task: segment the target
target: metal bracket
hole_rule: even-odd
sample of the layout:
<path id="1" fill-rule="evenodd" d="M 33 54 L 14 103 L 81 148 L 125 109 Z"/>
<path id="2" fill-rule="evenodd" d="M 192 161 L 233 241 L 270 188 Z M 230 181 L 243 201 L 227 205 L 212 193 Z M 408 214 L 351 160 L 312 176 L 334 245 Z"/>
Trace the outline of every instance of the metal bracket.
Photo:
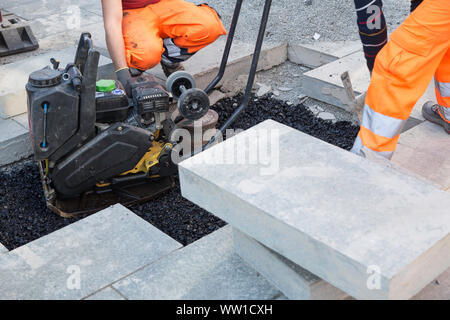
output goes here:
<path id="1" fill-rule="evenodd" d="M 213 144 L 217 138 L 219 138 L 223 133 L 240 115 L 248 105 L 251 94 L 251 92 L 255 79 L 258 64 L 269 16 L 272 3 L 272 0 L 265 0 L 265 3 L 260 23 L 259 30 L 255 47 L 248 79 L 245 92 L 240 105 L 223 125 L 211 139 L 208 143 L 203 146 L 202 150 L 204 150 Z M 232 44 L 242 5 L 243 0 L 237 0 L 225 48 L 218 75 L 216 77 L 205 90 L 208 95 L 222 78 L 224 74 L 228 60 Z"/>

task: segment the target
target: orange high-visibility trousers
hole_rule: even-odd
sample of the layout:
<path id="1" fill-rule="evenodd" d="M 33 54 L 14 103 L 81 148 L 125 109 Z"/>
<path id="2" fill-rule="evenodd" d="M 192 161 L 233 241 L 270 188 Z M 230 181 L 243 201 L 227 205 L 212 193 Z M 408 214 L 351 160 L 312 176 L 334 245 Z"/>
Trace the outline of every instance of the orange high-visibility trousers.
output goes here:
<path id="1" fill-rule="evenodd" d="M 387 158 L 391 158 L 396 148 L 399 136 L 415 104 L 426 90 L 431 80 L 435 75 L 437 101 L 440 105 L 450 108 L 450 0 L 425 0 L 391 36 L 389 42 L 380 52 L 377 57 L 365 103 L 360 131 L 351 152 L 359 153 L 361 149 L 368 148 Z"/>
<path id="2" fill-rule="evenodd" d="M 183 61 L 196 52 L 215 41 L 220 35 L 225 35 L 226 31 L 216 11 L 207 5 L 198 6 L 182 0 L 163 0 L 155 4 L 151 4 L 146 7 L 139 9 L 124 10 L 123 15 L 122 29 L 125 46 L 127 63 L 131 67 L 143 70 L 149 69 L 160 63 L 163 52 L 173 62 Z"/>

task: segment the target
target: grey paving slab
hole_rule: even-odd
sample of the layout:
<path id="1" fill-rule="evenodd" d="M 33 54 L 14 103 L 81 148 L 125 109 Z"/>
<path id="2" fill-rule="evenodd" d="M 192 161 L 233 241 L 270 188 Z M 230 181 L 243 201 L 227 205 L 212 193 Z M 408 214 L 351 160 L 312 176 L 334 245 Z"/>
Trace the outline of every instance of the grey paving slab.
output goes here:
<path id="1" fill-rule="evenodd" d="M 32 153 L 30 140 L 28 130 L 23 127 L 16 122 L 10 119 L 5 120 L 0 118 L 0 166 L 28 157 Z"/>
<path id="2" fill-rule="evenodd" d="M 21 126 L 28 131 L 29 129 L 28 115 L 27 113 L 23 113 L 23 114 L 18 115 L 11 118 L 11 120 L 12 120 L 17 123 Z"/>
<path id="3" fill-rule="evenodd" d="M 332 42 L 328 41 L 321 41 L 314 43 L 289 43 L 288 50 L 288 58 L 291 62 L 307 66 L 311 68 L 316 68 L 356 52 L 362 50 L 362 46 L 360 41 L 336 41 Z"/>
<path id="4" fill-rule="evenodd" d="M 82 10 L 79 14 L 83 15 L 87 12 L 92 13 L 101 14 L 101 0 L 79 0 L 75 1 L 69 0 L 21 0 L 19 1 L 9 0 L 3 5 L 11 11 L 21 16 L 26 19 L 31 20 L 38 18 L 44 18 L 54 14 L 63 13 L 67 11 L 68 14 L 77 14 L 77 12 L 69 11 L 75 8 Z"/>
<path id="5" fill-rule="evenodd" d="M 302 89 L 306 95 L 313 98 L 342 108 L 348 111 L 352 111 L 350 106 L 350 102 L 345 91 L 340 77 L 342 73 L 349 71 L 350 77 L 352 82 L 353 88 L 357 95 L 367 91 L 370 83 L 370 76 L 363 53 L 360 51 L 348 55 L 306 73 L 302 77 Z M 420 120 L 424 120 L 421 114 L 421 108 L 424 103 L 428 101 L 436 101 L 434 90 L 434 81 L 432 81 L 426 91 L 418 101 L 413 109 L 411 116 Z"/>
<path id="6" fill-rule="evenodd" d="M 8 249 L 0 243 L 0 254 L 7 253 L 8 251 Z"/>
<path id="7" fill-rule="evenodd" d="M 27 100 L 25 86 L 28 81 L 29 74 L 50 64 L 50 58 L 56 58 L 61 61 L 61 67 L 64 67 L 68 62 L 73 62 L 75 55 L 76 47 L 69 47 L 62 50 L 47 53 L 29 58 L 23 61 L 18 61 L 13 63 L 0 66 L 0 117 L 5 118 L 25 113 L 27 108 Z M 113 71 L 111 60 L 105 57 L 101 56 L 99 63 L 99 77 L 105 77 Z"/>
<path id="8" fill-rule="evenodd" d="M 443 273 L 430 283 L 420 292 L 411 299 L 415 300 L 450 300 L 450 268 Z"/>
<path id="9" fill-rule="evenodd" d="M 181 245 L 121 205 L 115 205 L 10 252 L 0 257 L 0 299 L 81 299 L 101 289 L 133 272 L 181 247 Z"/>
<path id="10" fill-rule="evenodd" d="M 332 62 L 303 74 L 302 79 L 302 88 L 307 96 L 343 108 L 348 111 L 352 111 L 350 107 L 351 103 L 345 91 L 340 77 L 342 73 L 349 71 L 350 77 L 356 94 L 360 94 L 366 91 L 370 82 L 370 74 L 365 63 L 365 58 L 363 52 L 359 51 Z"/>
<path id="11" fill-rule="evenodd" d="M 417 174 L 438 184 L 444 189 L 450 187 L 450 139 L 448 134 L 444 131 L 442 127 L 427 121 L 426 121 L 400 135 L 398 147 L 392 159 L 393 162 Z"/>
<path id="12" fill-rule="evenodd" d="M 287 297 L 292 300 L 338 300 L 345 299 L 348 295 L 340 290 L 327 283 L 318 277 L 282 256 L 241 232 L 237 228 L 233 228 L 234 247 L 237 254 L 245 261 L 257 271 L 265 277 Z"/>
<path id="13" fill-rule="evenodd" d="M 409 299 L 450 266 L 450 235 L 449 194 L 412 176 L 406 175 L 386 165 L 374 163 L 281 124 L 268 120 L 183 162 L 179 166 L 181 188 L 183 196 L 227 222 L 261 243 L 357 299 L 373 298 L 380 299 Z M 245 141 L 269 132 L 276 138 L 272 157 L 264 157 L 259 161 L 236 161 L 235 141 Z M 249 143 L 243 143 L 237 148 L 242 156 L 248 153 Z M 227 154 L 227 163 L 219 154 Z"/>
<path id="14" fill-rule="evenodd" d="M 85 299 L 86 300 L 126 300 L 118 291 L 109 286 L 90 296 Z"/>
<path id="15" fill-rule="evenodd" d="M 38 1 L 26 1 L 26 3 L 13 3 L 7 5 L 8 10 L 28 20 L 35 36 L 39 38 L 43 38 L 48 36 L 73 30 L 82 30 L 84 26 L 102 21 L 102 17 L 98 15 L 99 8 L 101 12 L 101 1 L 93 1 L 83 0 L 75 2 L 68 0 L 42 0 Z M 87 11 L 86 8 L 92 8 Z"/>
<path id="16" fill-rule="evenodd" d="M 205 88 L 217 75 L 225 46 L 226 38 L 222 37 L 215 42 L 197 53 L 190 59 L 183 63 L 186 70 L 195 76 L 198 88 Z M 254 48 L 253 44 L 241 41 L 234 41 L 231 49 L 226 71 L 222 80 L 218 86 L 229 80 L 235 80 L 241 75 L 247 75 L 249 71 Z M 287 43 L 264 43 L 258 65 L 258 70 L 266 70 L 283 63 L 287 60 Z"/>
<path id="17" fill-rule="evenodd" d="M 270 299 L 280 294 L 265 278 L 259 275 L 236 255 L 233 250 L 232 230 L 230 226 L 226 226 L 182 249 L 176 251 L 130 276 L 114 284 L 113 287 L 121 292 L 126 298 L 135 300 L 148 299 L 178 299 L 209 300 L 213 299 L 224 300 L 232 299 L 237 300 L 253 299 L 257 300 Z"/>

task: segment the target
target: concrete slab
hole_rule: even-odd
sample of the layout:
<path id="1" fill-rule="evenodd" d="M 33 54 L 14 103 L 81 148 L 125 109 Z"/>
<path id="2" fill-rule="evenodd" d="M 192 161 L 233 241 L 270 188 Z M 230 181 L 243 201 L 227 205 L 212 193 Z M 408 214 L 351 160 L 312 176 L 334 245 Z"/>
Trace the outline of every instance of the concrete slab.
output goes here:
<path id="1" fill-rule="evenodd" d="M 77 0 L 75 4 L 72 0 L 21 0 L 20 4 L 9 1 L 3 5 L 10 10 L 18 14 L 29 20 L 38 18 L 42 18 L 47 16 L 65 11 L 75 7 L 84 11 L 80 13 L 85 15 L 85 11 L 99 15 L 102 13 L 101 6 L 101 1 L 83 0 Z"/>
<path id="2" fill-rule="evenodd" d="M 282 256 L 241 232 L 237 228 L 233 228 L 234 247 L 237 254 L 253 268 L 265 277 L 287 297 L 292 300 L 338 300 L 345 299 L 348 295 L 340 290 L 327 283 L 318 277 Z"/>
<path id="3" fill-rule="evenodd" d="M 442 127 L 427 121 L 421 124 L 400 135 L 398 147 L 392 159 L 393 162 L 421 176 L 438 184 L 444 189 L 450 187 L 450 140 L 448 134 L 444 131 Z"/>
<path id="4" fill-rule="evenodd" d="M 350 102 L 345 91 L 340 77 L 342 73 L 349 71 L 354 90 L 357 95 L 367 91 L 370 83 L 370 74 L 363 53 L 359 51 L 327 64 L 303 74 L 302 79 L 302 89 L 306 95 L 317 100 L 325 102 L 342 108 L 351 112 Z M 424 94 L 419 100 L 411 113 L 411 117 L 421 120 L 424 120 L 421 114 L 422 105 L 427 101 L 436 101 L 434 90 L 434 81 L 432 81 Z"/>
<path id="5" fill-rule="evenodd" d="M 370 74 L 366 64 L 363 52 L 359 51 L 327 64 L 323 66 L 310 71 L 302 75 L 302 88 L 305 94 L 310 97 L 342 108 L 351 112 L 350 105 L 351 101 L 349 100 L 345 91 L 340 77 L 342 73 L 349 71 L 350 77 L 356 94 L 360 94 L 366 91 L 370 82 Z"/>
<path id="6" fill-rule="evenodd" d="M 416 178 L 399 172 L 388 166 L 374 163 L 288 127 L 268 120 L 181 163 L 179 169 L 182 194 L 186 198 L 219 217 L 261 243 L 357 299 L 409 299 L 450 266 L 450 216 L 447 211 L 450 204 L 450 195 Z M 274 142 L 271 147 L 272 157 L 262 157 L 259 161 L 230 161 L 236 158 L 235 141 L 246 141 L 270 132 Z M 237 149 L 245 156 L 249 150 L 248 143 L 241 143 Z M 225 153 L 227 162 L 223 162 L 219 155 Z"/>
<path id="7" fill-rule="evenodd" d="M 288 58 L 291 62 L 312 68 L 316 68 L 344 57 L 363 49 L 360 41 L 340 41 L 328 42 L 330 41 L 322 42 L 323 41 L 310 44 L 289 43 L 288 50 Z"/>
<path id="8" fill-rule="evenodd" d="M 7 253 L 9 250 L 4 246 L 0 243 L 0 254 L 5 253 Z"/>
<path id="9" fill-rule="evenodd" d="M 86 25 L 83 25 L 82 30 L 78 29 L 70 30 L 60 33 L 38 38 L 39 44 L 39 49 L 34 51 L 26 52 L 15 55 L 4 57 L 0 60 L 0 65 L 12 63 L 18 61 L 22 61 L 31 57 L 40 55 L 46 53 L 62 50 L 68 47 L 72 47 L 77 45 L 82 32 L 86 31 L 91 33 L 96 49 L 104 56 L 109 58 L 109 54 L 106 48 L 106 43 L 105 39 L 103 22 Z"/>
<path id="10" fill-rule="evenodd" d="M 87 300 L 126 300 L 118 291 L 109 286 L 90 296 L 84 299 Z"/>
<path id="11" fill-rule="evenodd" d="M 0 166 L 20 160 L 29 156 L 32 154 L 31 145 L 28 130 L 23 127 L 16 122 L 10 119 L 4 120 L 0 118 Z"/>
<path id="12" fill-rule="evenodd" d="M 48 36 L 73 30 L 82 30 L 85 25 L 102 22 L 102 17 L 97 14 L 83 9 L 89 5 L 89 1 L 85 0 L 77 1 L 76 5 L 73 1 L 65 0 L 40 0 L 38 1 L 26 1 L 26 3 L 17 3 L 8 5 L 8 10 L 28 20 L 35 36 L 39 38 L 43 38 Z M 97 8 L 101 3 L 99 1 L 94 4 L 90 1 L 91 5 Z"/>
<path id="13" fill-rule="evenodd" d="M 450 300 L 450 268 L 449 268 L 429 284 L 419 293 L 413 297 L 413 300 Z"/>
<path id="14" fill-rule="evenodd" d="M 61 61 L 61 67 L 64 67 L 68 62 L 73 62 L 75 55 L 76 47 L 69 47 L 59 51 L 46 53 L 42 55 L 32 57 L 23 61 L 18 61 L 13 63 L 0 66 L 0 117 L 7 118 L 24 113 L 27 111 L 27 100 L 25 88 L 30 73 L 51 64 L 49 59 L 53 57 Z M 111 60 L 105 57 L 101 56 L 99 63 L 99 78 L 112 76 L 113 69 Z"/>
<path id="15" fill-rule="evenodd" d="M 29 131 L 28 113 L 25 113 L 18 115 L 11 118 L 11 120 L 12 120 L 28 131 Z"/>
<path id="16" fill-rule="evenodd" d="M 186 71 L 194 75 L 197 83 L 197 87 L 204 89 L 217 75 L 225 46 L 226 38 L 222 37 L 214 43 L 200 51 L 192 58 L 183 63 Z M 224 82 L 237 79 L 241 75 L 247 75 L 249 71 L 254 48 L 254 44 L 251 44 L 240 41 L 234 41 L 225 73 L 223 78 L 218 86 L 222 85 Z M 266 70 L 283 63 L 287 60 L 287 43 L 267 43 L 263 45 L 258 66 L 258 70 Z"/>
<path id="17" fill-rule="evenodd" d="M 121 205 L 116 205 L 111 207 L 12 251 L 5 255 L 0 256 L 0 299 L 80 299 L 87 296 L 132 273 L 146 265 L 155 261 L 181 247 L 181 245 Z"/>
<path id="18" fill-rule="evenodd" d="M 113 285 L 115 289 L 119 290 L 126 298 L 136 300 L 147 299 L 151 300 L 155 299 L 208 300 L 240 300 L 244 299 L 261 300 L 271 299 L 280 294 L 278 290 L 268 283 L 266 279 L 259 275 L 239 258 L 233 251 L 232 231 L 230 226 L 226 226 L 182 249 L 174 252 L 168 256 L 150 265 Z"/>

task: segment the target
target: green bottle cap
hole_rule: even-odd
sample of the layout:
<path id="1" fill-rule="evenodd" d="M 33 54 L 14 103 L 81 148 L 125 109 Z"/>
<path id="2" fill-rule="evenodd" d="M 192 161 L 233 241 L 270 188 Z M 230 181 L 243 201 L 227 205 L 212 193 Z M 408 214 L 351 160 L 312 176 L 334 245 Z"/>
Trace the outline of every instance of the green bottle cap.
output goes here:
<path id="1" fill-rule="evenodd" d="M 113 91 L 116 87 L 116 81 L 114 80 L 110 80 L 102 79 L 96 82 L 96 91 L 99 92 L 109 92 Z"/>

